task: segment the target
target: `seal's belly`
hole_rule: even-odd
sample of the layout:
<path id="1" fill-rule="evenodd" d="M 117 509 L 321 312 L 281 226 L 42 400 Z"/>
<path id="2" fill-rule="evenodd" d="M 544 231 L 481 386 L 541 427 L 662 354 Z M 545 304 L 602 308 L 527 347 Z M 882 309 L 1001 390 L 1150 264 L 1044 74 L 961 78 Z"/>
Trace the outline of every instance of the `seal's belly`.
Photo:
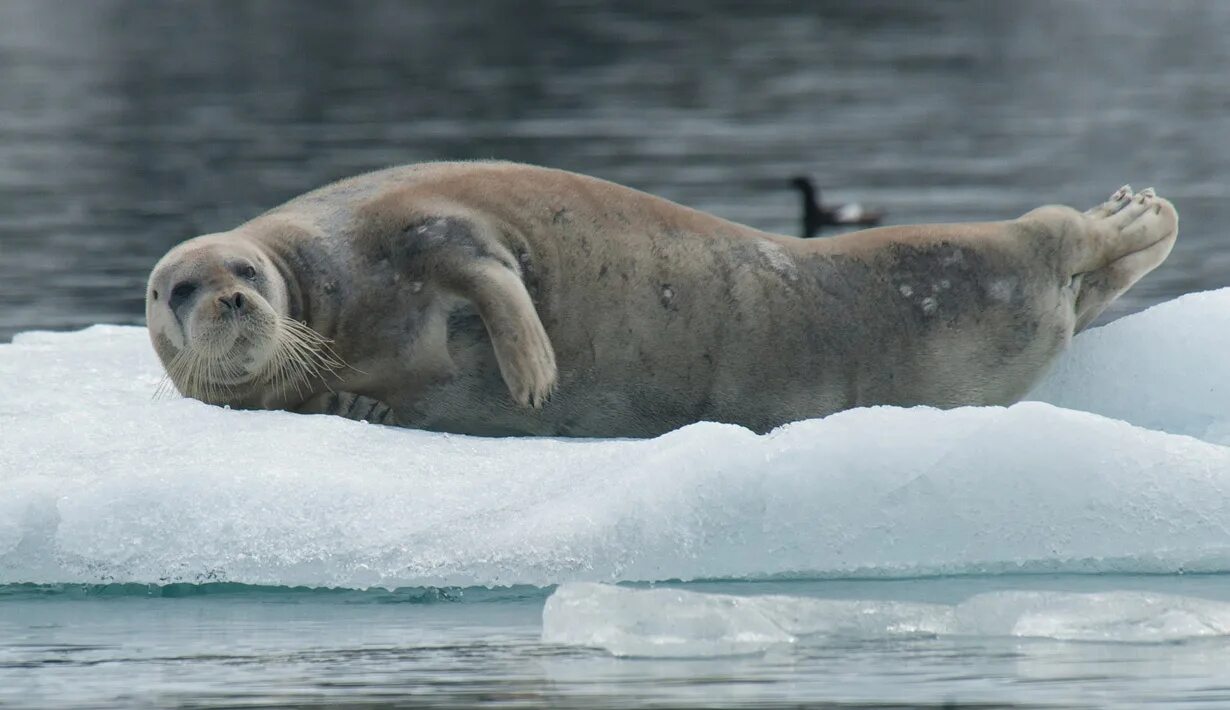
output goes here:
<path id="1" fill-rule="evenodd" d="M 575 202 L 546 221 L 518 222 L 515 252 L 522 279 L 551 344 L 559 373 L 551 399 L 541 408 L 520 406 L 512 400 L 486 328 L 472 313 L 455 312 L 446 320 L 449 367 L 424 388 L 422 376 L 383 395 L 409 427 L 496 435 L 649 436 L 700 420 L 729 421 L 761 432 L 789 421 L 818 417 L 855 406 L 997 404 L 1011 401 L 1026 392 L 1072 335 L 1072 308 L 1058 294 L 1059 279 L 1047 261 L 1005 246 L 1006 222 L 944 231 L 941 239 L 902 234 L 867 248 L 785 239 L 668 210 L 653 221 L 614 201 L 598 213 Z M 500 214 L 513 207 L 487 208 Z"/>
<path id="2" fill-rule="evenodd" d="M 687 279 L 664 272 L 620 291 L 622 298 L 595 298 L 582 280 L 560 282 L 540 310 L 555 350 L 560 372 L 557 391 L 543 409 L 528 409 L 511 403 L 481 320 L 466 311 L 448 319 L 448 346 L 454 365 L 451 375 L 429 388 L 396 392 L 398 416 L 415 428 L 496 435 L 651 436 L 700 420 L 730 422 L 762 432 L 789 421 L 818 417 L 855 406 L 1003 404 L 1023 395 L 1071 336 L 1071 318 L 1055 307 L 1056 289 L 1034 287 L 1014 264 L 989 261 L 947 247 L 923 252 L 901 250 L 887 263 L 875 264 L 821 256 L 799 264 L 793 280 L 775 268 L 734 267 L 710 279 Z"/>

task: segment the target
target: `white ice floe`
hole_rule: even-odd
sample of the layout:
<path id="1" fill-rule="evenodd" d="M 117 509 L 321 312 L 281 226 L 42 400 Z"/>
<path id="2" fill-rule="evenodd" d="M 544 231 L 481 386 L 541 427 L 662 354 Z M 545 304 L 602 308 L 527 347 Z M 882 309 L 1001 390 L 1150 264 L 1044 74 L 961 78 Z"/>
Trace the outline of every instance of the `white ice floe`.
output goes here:
<path id="1" fill-rule="evenodd" d="M 646 441 L 495 440 L 383 428 L 330 417 L 226 410 L 183 399 L 153 399 L 160 369 L 142 328 L 98 326 L 77 333 L 29 333 L 0 348 L 0 582 L 222 581 L 329 586 L 497 584 L 756 576 L 788 573 L 890 575 L 1030 570 L 1123 571 L 1230 570 L 1230 446 L 1230 290 L 1182 298 L 1083 335 L 1036 396 L 1051 402 L 953 410 L 870 408 L 790 425 L 762 437 L 735 426 L 703 423 Z"/>
<path id="2" fill-rule="evenodd" d="M 1217 443 L 1230 444 L 1230 288 L 1186 295 L 1079 335 L 1046 380 L 1033 390 L 1032 398 L 1067 408 L 1092 412 L 1156 430 L 1193 436 Z"/>
<path id="3" fill-rule="evenodd" d="M 635 589 L 585 582 L 561 585 L 544 605 L 542 638 L 545 642 L 599 648 L 619 656 L 666 657 L 701 657 L 751 654 L 818 635 L 865 638 L 956 635 L 1033 637 L 1066 640 L 1117 642 L 1165 642 L 1230 635 L 1230 603 L 1182 596 L 1131 591 L 1091 593 L 1012 591 L 978 594 L 956 605 L 874 600 L 842 600 L 789 596 L 742 596 L 702 593 L 671 588 Z"/>

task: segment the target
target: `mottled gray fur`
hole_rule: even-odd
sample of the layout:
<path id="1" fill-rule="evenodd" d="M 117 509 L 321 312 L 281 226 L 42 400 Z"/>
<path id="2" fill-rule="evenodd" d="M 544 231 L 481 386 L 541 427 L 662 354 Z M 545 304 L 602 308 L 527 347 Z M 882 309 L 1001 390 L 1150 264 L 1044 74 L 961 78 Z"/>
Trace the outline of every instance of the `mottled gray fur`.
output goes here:
<path id="1" fill-rule="evenodd" d="M 298 389 L 272 388 L 259 374 L 207 399 L 237 406 L 323 412 L 435 430 L 489 435 L 652 436 L 698 420 L 733 422 L 762 432 L 785 422 L 873 404 L 954 406 L 1013 403 L 1031 388 L 1074 334 L 1120 293 L 1164 259 L 1178 232 L 1174 208 L 1148 191 L 1135 196 L 1125 189 L 1089 213 L 1049 206 L 1006 222 L 882 228 L 813 242 L 763 233 L 617 185 L 575 174 L 507 163 L 439 163 L 397 168 L 353 178 L 304 195 L 229 232 L 184 243 L 160 262 L 150 280 L 149 320 L 156 347 L 166 364 L 190 338 L 152 295 L 191 278 L 203 299 L 247 289 L 329 340 L 343 367 L 330 368 Z M 223 266 L 237 243 L 257 248 L 262 276 L 281 290 L 235 281 L 234 270 Z"/>

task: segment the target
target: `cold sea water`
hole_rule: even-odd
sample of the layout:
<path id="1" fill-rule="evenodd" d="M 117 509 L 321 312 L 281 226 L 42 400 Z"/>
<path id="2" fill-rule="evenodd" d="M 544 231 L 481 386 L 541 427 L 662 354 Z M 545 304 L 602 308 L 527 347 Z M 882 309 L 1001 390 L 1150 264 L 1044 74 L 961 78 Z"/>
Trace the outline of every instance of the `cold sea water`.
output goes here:
<path id="1" fill-rule="evenodd" d="M 1230 704 L 1230 297 L 1227 131 L 1230 4 L 1213 2 L 513 3 L 82 3 L 0 2 L 0 622 L 0 707 L 287 706 L 303 705 L 728 706 L 1216 707 Z M 1123 183 L 1156 187 L 1180 208 L 1182 230 L 1175 253 L 1079 339 L 1029 401 L 1007 409 L 867 409 L 791 425 L 765 436 L 706 422 L 648 441 L 489 440 L 384 429 L 330 418 L 229 411 L 153 394 L 161 376 L 142 327 L 143 281 L 155 259 L 184 237 L 227 228 L 308 188 L 367 169 L 420 160 L 493 157 L 534 162 L 598 175 L 771 231 L 795 232 L 799 206 L 785 181 L 810 172 L 832 197 L 885 207 L 892 223 L 1004 218 L 1045 202 L 1093 205 Z"/>

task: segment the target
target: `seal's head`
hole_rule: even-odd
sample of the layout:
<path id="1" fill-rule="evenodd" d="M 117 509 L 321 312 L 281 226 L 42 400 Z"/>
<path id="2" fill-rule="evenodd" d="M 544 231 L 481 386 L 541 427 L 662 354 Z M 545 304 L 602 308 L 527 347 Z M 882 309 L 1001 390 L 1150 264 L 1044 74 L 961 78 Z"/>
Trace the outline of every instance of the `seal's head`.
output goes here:
<path id="1" fill-rule="evenodd" d="M 323 337 L 288 316 L 288 288 L 281 273 L 259 245 L 229 232 L 198 237 L 175 247 L 155 265 L 147 286 L 146 312 L 151 340 L 171 382 L 182 394 L 215 404 L 256 407 L 267 392 L 305 386 L 310 376 L 333 369 L 333 362 Z"/>

